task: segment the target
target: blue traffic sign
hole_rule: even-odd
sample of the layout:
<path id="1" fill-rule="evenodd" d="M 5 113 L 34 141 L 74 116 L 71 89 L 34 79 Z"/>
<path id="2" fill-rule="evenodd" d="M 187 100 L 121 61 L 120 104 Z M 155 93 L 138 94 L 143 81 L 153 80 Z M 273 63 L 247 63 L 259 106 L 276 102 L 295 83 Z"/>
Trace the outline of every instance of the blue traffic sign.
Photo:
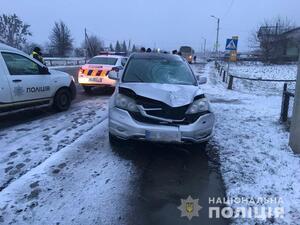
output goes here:
<path id="1" fill-rule="evenodd" d="M 226 44 L 226 50 L 237 50 L 238 40 L 239 39 L 227 39 Z"/>

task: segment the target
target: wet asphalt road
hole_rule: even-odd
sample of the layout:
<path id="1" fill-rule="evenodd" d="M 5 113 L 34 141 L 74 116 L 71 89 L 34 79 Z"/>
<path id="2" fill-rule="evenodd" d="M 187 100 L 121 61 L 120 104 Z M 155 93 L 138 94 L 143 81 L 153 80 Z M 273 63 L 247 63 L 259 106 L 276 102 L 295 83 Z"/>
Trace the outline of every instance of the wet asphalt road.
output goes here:
<path id="1" fill-rule="evenodd" d="M 126 220 L 129 221 L 128 225 L 150 225 L 203 224 L 227 224 L 230 222 L 222 219 L 209 219 L 208 214 L 208 208 L 216 205 L 209 205 L 209 198 L 222 198 L 225 196 L 223 183 L 219 171 L 218 156 L 217 152 L 218 148 L 216 144 L 212 142 L 205 148 L 179 145 L 168 145 L 140 143 L 132 143 L 124 145 L 112 146 L 111 149 L 117 156 L 133 163 L 139 171 L 140 176 L 134 185 L 134 195 L 129 206 L 131 212 Z M 56 113 L 48 109 L 39 109 L 37 110 L 30 110 L 20 113 L 10 115 L 3 118 L 0 129 L 38 119 Z M 202 208 L 199 212 L 199 217 L 195 217 L 190 221 L 186 217 L 182 218 L 179 208 L 182 199 L 186 199 L 189 195 L 194 199 L 199 199 L 199 204 Z M 105 96 L 109 96 L 112 92 L 111 90 L 98 90 L 92 96 L 85 94 L 79 86 L 76 102 Z M 75 76 L 77 73 L 77 68 L 63 70 Z M 200 65 L 199 70 L 202 70 Z"/>
<path id="2" fill-rule="evenodd" d="M 221 205 L 208 204 L 209 197 L 212 198 L 224 197 L 224 187 L 219 173 L 217 149 L 214 146 L 214 144 L 210 144 L 204 149 L 200 147 L 196 147 L 181 145 L 168 145 L 140 143 L 132 143 L 129 145 L 113 146 L 112 150 L 122 158 L 133 162 L 140 171 L 141 175 L 136 184 L 136 193 L 135 197 L 132 201 L 130 219 L 128 224 L 153 225 L 175 225 L 214 224 L 218 225 L 230 223 L 223 219 L 209 219 L 208 207 L 224 207 Z M 199 212 L 199 217 L 193 217 L 191 221 L 185 217 L 181 217 L 181 213 L 178 208 L 181 203 L 181 199 L 186 199 L 189 195 L 194 199 L 199 199 L 199 204 L 202 208 Z"/>

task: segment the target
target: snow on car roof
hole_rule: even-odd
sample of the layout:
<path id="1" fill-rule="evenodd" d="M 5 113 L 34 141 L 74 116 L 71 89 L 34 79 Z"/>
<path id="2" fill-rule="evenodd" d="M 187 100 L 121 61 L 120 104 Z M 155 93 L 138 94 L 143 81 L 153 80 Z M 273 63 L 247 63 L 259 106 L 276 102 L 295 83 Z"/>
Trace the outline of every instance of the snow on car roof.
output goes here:
<path id="1" fill-rule="evenodd" d="M 174 60 L 178 60 L 183 59 L 180 56 L 171 54 L 159 53 L 135 53 L 131 55 L 131 58 L 146 59 L 161 59 Z"/>
<path id="2" fill-rule="evenodd" d="M 93 58 L 125 58 L 127 57 L 116 55 L 98 55 Z"/>

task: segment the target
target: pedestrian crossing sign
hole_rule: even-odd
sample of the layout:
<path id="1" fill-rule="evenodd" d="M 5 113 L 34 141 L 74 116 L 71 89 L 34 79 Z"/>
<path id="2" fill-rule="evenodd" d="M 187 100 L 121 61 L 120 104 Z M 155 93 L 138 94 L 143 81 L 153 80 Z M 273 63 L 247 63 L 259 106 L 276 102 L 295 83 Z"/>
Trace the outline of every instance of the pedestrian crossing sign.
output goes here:
<path id="1" fill-rule="evenodd" d="M 230 51 L 237 50 L 238 40 L 239 39 L 227 39 L 226 44 L 226 50 L 232 50 Z"/>

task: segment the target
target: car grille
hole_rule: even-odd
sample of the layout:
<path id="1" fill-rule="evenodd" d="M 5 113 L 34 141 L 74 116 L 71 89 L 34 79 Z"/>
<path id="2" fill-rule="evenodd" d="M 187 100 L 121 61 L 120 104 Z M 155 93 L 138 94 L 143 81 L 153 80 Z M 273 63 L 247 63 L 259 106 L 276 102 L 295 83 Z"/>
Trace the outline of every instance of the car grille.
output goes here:
<path id="1" fill-rule="evenodd" d="M 164 103 L 157 100 L 150 99 L 136 94 L 132 90 L 125 88 L 119 88 L 119 93 L 123 94 L 136 100 L 137 105 L 142 106 L 143 109 L 148 116 L 144 116 L 141 112 L 133 112 L 135 113 L 130 112 L 131 116 L 136 120 L 140 122 L 155 124 L 176 125 L 185 125 L 193 123 L 202 115 L 203 115 L 209 112 L 205 112 L 191 115 L 187 115 L 186 112 L 189 106 L 190 105 L 186 105 L 179 107 L 172 107 Z"/>

